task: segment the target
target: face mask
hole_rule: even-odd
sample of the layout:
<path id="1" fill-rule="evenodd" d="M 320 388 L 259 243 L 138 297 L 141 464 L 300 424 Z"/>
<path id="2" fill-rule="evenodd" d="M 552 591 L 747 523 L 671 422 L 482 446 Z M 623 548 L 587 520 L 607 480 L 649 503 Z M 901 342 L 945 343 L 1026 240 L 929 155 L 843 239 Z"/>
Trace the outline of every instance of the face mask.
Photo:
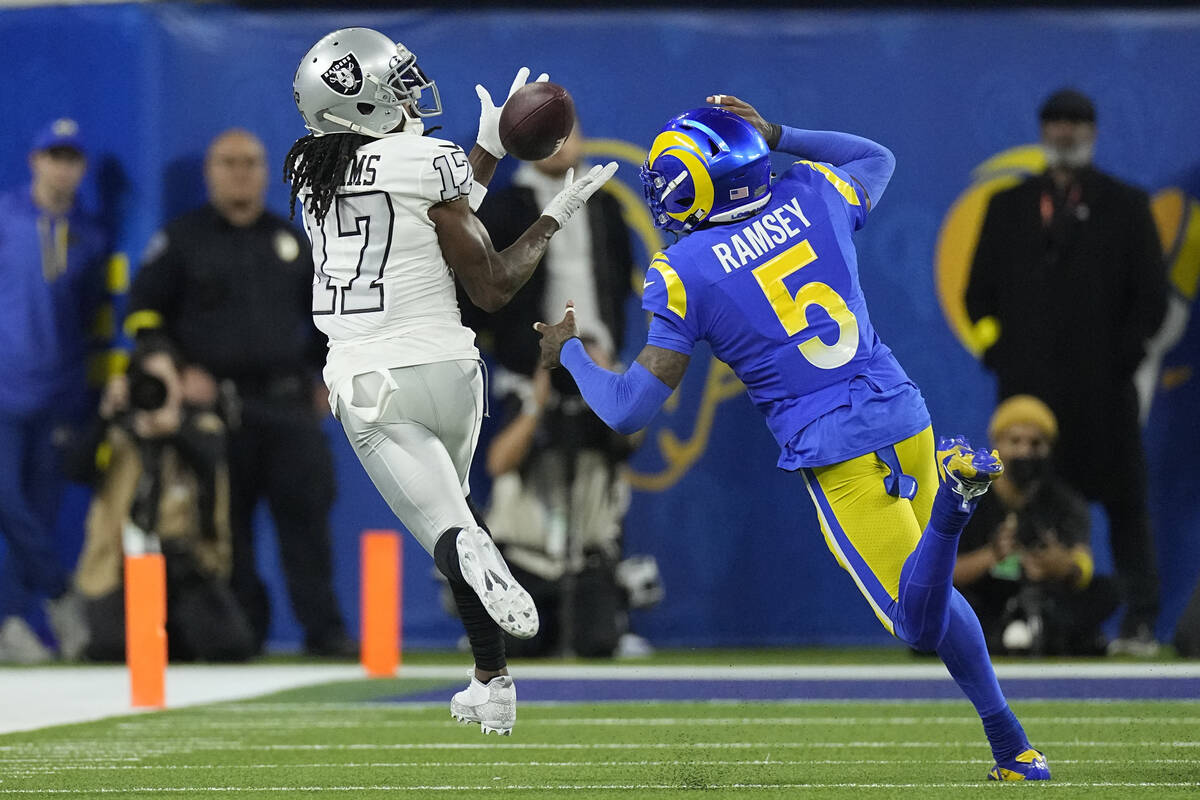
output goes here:
<path id="1" fill-rule="evenodd" d="M 1045 458 L 1037 458 L 1026 457 L 1009 459 L 1005 463 L 1005 472 L 1018 488 L 1024 489 L 1047 475 L 1049 471 L 1049 460 Z"/>
<path id="2" fill-rule="evenodd" d="M 1043 145 L 1047 168 L 1059 168 L 1076 169 L 1084 167 L 1091 163 L 1094 151 L 1094 143 L 1085 139 L 1066 146 L 1052 145 Z"/>

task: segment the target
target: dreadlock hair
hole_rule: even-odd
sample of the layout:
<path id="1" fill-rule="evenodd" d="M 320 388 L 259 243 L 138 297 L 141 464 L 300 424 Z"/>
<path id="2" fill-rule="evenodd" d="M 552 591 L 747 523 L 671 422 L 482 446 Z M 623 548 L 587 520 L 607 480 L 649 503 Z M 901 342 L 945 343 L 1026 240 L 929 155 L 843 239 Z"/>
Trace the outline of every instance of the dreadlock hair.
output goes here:
<path id="1" fill-rule="evenodd" d="M 296 202 L 300 191 L 306 186 L 310 188 L 309 206 L 318 225 L 322 223 L 333 202 L 336 189 L 344 183 L 347 169 L 358 148 L 375 138 L 363 134 L 348 132 L 318 136 L 310 133 L 296 141 L 285 158 L 283 178 L 291 184 L 289 218 L 294 218 Z"/>

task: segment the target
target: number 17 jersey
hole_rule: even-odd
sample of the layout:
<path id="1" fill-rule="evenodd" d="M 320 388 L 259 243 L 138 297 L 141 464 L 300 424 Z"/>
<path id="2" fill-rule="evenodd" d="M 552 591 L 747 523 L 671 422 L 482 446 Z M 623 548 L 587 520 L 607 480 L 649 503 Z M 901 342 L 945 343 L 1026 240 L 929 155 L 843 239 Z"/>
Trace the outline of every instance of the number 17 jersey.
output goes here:
<path id="1" fill-rule="evenodd" d="M 330 338 L 324 380 L 335 395 L 355 374 L 458 359 L 478 359 L 473 332 L 462 324 L 452 274 L 444 259 L 434 225 L 427 212 L 435 204 L 470 195 L 474 177 L 464 151 L 452 142 L 413 134 L 397 134 L 368 142 L 358 149 L 323 223 L 318 225 L 308 206 L 309 191 L 302 192 L 305 227 L 312 244 L 314 269 L 312 313 L 315 326 Z"/>
<path id="2" fill-rule="evenodd" d="M 829 164 L 800 161 L 773 184 L 771 201 L 752 218 L 696 231 L 653 258 L 646 277 L 642 306 L 658 317 L 647 343 L 690 355 L 696 341 L 707 340 L 715 356 L 729 365 L 742 381 L 782 450 L 778 465 L 788 470 L 831 464 L 874 451 L 918 433 L 930 424 L 922 396 L 873 328 L 858 277 L 857 256 L 850 235 L 866 222 L 866 200 L 850 176 Z"/>

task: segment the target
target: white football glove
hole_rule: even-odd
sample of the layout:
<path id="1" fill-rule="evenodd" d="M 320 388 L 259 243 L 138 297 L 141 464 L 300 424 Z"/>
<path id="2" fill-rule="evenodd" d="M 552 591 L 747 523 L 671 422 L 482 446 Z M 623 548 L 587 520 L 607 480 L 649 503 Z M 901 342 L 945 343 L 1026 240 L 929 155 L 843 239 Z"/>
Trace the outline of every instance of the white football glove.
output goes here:
<path id="1" fill-rule="evenodd" d="M 481 103 L 481 108 L 478 133 L 476 143 L 498 159 L 502 159 L 506 154 L 506 150 L 501 144 L 499 132 L 499 121 L 503 106 L 498 107 L 493 103 L 490 93 L 478 83 L 475 88 Z M 511 97 L 515 92 L 526 84 L 530 71 L 528 67 L 521 67 L 512 83 L 506 99 Z M 548 73 L 542 73 L 534 82 L 544 82 L 548 80 Z"/>
<path id="2" fill-rule="evenodd" d="M 561 228 L 576 213 L 582 208 L 589 198 L 607 182 L 616 173 L 618 166 L 617 162 L 613 161 L 603 166 L 595 166 L 586 174 L 578 180 L 574 180 L 574 168 L 568 169 L 564 182 L 564 187 L 547 205 L 541 214 L 556 219 Z"/>

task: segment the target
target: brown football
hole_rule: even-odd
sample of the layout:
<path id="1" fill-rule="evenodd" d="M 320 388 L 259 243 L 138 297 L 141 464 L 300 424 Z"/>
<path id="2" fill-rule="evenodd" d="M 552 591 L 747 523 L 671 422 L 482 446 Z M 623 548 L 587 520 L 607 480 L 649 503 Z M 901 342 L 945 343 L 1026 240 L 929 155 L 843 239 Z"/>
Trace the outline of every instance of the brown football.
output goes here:
<path id="1" fill-rule="evenodd" d="M 556 153 L 573 128 L 575 116 L 574 103 L 569 93 L 560 85 L 544 81 L 527 84 L 512 95 L 504 105 L 499 122 L 499 131 L 501 143 L 510 155 L 524 161 L 534 161 L 546 158 Z"/>

